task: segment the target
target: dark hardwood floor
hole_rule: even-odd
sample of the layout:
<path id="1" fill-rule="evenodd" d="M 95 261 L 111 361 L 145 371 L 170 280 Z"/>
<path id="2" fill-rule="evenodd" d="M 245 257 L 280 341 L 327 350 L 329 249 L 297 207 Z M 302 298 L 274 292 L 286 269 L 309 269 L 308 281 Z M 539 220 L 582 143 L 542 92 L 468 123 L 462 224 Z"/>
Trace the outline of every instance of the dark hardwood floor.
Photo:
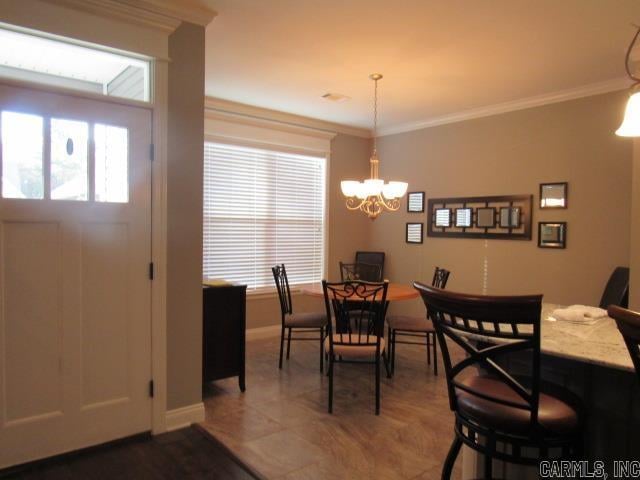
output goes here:
<path id="1" fill-rule="evenodd" d="M 88 450 L 80 453 L 67 455 L 36 463 L 16 471 L 0 474 L 1 480 L 30 480 L 41 479 L 52 480 L 153 479 L 213 479 L 248 480 L 257 478 L 242 467 L 228 454 L 226 450 L 196 427 L 191 427 L 153 437 L 137 438 L 120 443 Z"/>

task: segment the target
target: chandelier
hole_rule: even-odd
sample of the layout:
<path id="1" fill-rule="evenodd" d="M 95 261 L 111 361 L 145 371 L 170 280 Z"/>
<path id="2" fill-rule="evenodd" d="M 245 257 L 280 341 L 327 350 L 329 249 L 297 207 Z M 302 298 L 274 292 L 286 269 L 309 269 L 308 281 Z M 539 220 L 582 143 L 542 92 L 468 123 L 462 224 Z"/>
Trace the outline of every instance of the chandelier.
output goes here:
<path id="1" fill-rule="evenodd" d="M 631 93 L 626 106 L 623 122 L 615 133 L 619 136 L 628 137 L 640 137 L 640 91 L 636 91 L 640 83 L 640 78 L 634 75 L 630 66 L 630 57 L 634 46 L 640 33 L 639 27 L 628 48 L 625 59 L 625 67 L 627 74 L 633 82 L 632 86 L 630 87 Z"/>
<path id="2" fill-rule="evenodd" d="M 377 154 L 377 117 L 378 81 L 384 77 L 380 73 L 370 74 L 369 78 L 374 81 L 374 103 L 373 151 L 370 160 L 370 177 L 362 182 L 351 180 L 345 180 L 341 182 L 342 193 L 347 197 L 346 205 L 349 210 L 360 210 L 373 220 L 385 210 L 396 211 L 400 205 L 400 200 L 406 193 L 408 186 L 407 182 L 391 181 L 385 184 L 383 179 L 378 178 L 379 160 Z"/>

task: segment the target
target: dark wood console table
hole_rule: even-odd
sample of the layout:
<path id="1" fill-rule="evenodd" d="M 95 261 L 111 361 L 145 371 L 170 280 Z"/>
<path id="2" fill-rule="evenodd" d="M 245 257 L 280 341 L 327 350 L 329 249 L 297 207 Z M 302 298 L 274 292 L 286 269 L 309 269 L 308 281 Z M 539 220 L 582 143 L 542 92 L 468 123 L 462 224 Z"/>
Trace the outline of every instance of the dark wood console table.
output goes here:
<path id="1" fill-rule="evenodd" d="M 203 384 L 219 379 L 238 376 L 240 390 L 245 392 L 245 367 L 246 285 L 223 284 L 210 286 L 203 284 Z"/>

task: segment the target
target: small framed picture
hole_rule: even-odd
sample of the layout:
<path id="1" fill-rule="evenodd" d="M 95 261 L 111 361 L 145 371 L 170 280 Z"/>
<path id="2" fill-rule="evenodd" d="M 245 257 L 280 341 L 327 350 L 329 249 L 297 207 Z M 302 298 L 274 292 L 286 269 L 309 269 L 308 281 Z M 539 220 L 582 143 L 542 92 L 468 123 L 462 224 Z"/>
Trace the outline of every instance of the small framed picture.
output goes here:
<path id="1" fill-rule="evenodd" d="M 423 244 L 423 223 L 406 223 L 406 243 L 415 244 Z"/>
<path id="2" fill-rule="evenodd" d="M 538 247 L 543 248 L 557 248 L 562 249 L 566 248 L 566 244 L 567 226 L 566 222 L 538 222 Z"/>
<path id="3" fill-rule="evenodd" d="M 480 228 L 494 228 L 496 224 L 495 213 L 495 207 L 482 207 L 476 209 L 476 226 Z"/>
<path id="4" fill-rule="evenodd" d="M 451 209 L 443 208 L 435 209 L 435 227 L 451 227 Z"/>
<path id="5" fill-rule="evenodd" d="M 520 207 L 500 207 L 499 224 L 500 228 L 520 228 Z"/>
<path id="6" fill-rule="evenodd" d="M 567 208 L 568 202 L 567 196 L 568 196 L 568 182 L 560 182 L 556 183 L 552 183 L 540 184 L 540 209 L 563 209 Z"/>
<path id="7" fill-rule="evenodd" d="M 424 204 L 425 192 L 409 192 L 407 195 L 407 212 L 414 213 L 419 213 L 424 212 Z"/>
<path id="8" fill-rule="evenodd" d="M 472 227 L 472 217 L 473 217 L 471 208 L 457 208 L 455 211 L 455 227 L 461 228 Z"/>

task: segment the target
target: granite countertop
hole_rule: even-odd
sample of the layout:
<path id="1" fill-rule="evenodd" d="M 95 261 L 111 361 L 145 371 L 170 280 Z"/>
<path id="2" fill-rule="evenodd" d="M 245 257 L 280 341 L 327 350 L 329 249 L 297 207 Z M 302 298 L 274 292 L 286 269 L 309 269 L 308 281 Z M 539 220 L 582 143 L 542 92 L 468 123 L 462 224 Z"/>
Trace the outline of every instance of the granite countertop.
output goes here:
<path id="1" fill-rule="evenodd" d="M 563 306 L 554 304 L 543 303 L 541 315 L 541 352 L 544 354 L 622 370 L 633 371 L 634 369 L 632 361 L 623 339 L 613 319 L 609 317 L 598 319 L 592 325 L 578 324 L 557 320 L 549 320 L 552 311 Z M 477 334 L 470 334 L 469 337 L 478 340 L 482 340 L 487 338 Z M 520 331 L 526 331 L 522 326 Z M 493 343 L 498 340 L 492 339 Z"/>
<path id="2" fill-rule="evenodd" d="M 634 370 L 632 361 L 623 339 L 613 319 L 609 317 L 596 320 L 593 325 L 582 325 L 566 322 L 548 320 L 552 310 L 563 306 L 545 303 L 542 307 L 541 322 L 541 349 L 542 353 L 617 369 L 628 370 Z"/>

